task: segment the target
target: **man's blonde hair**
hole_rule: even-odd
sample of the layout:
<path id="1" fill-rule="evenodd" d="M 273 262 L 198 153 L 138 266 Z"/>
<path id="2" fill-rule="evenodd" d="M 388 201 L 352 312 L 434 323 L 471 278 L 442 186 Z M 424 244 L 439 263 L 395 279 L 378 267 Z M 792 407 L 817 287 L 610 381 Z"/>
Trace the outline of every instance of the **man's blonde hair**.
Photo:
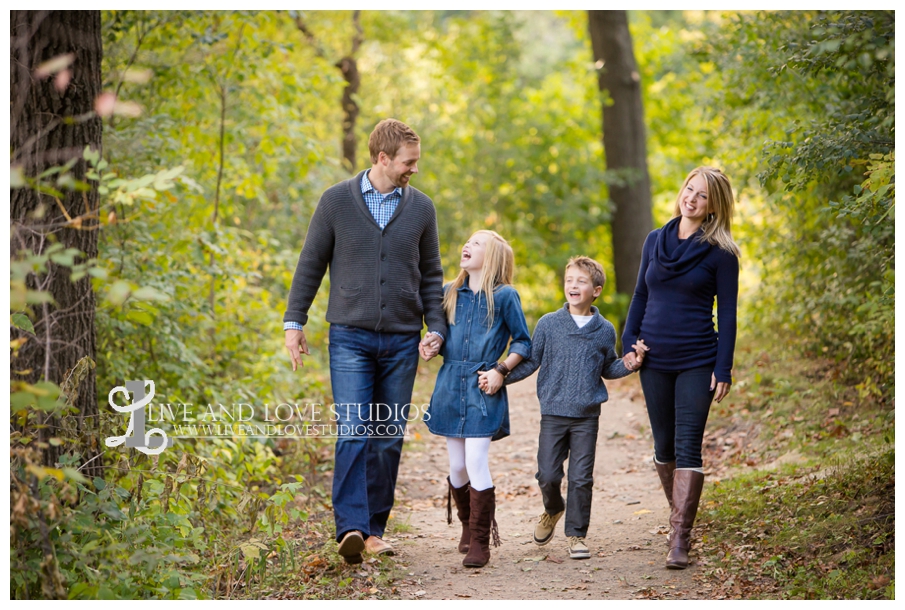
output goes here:
<path id="1" fill-rule="evenodd" d="M 420 137 L 406 124 L 390 117 L 379 122 L 370 135 L 368 144 L 371 162 L 377 163 L 380 151 L 384 152 L 393 160 L 403 145 L 411 143 L 416 144 L 420 143 Z"/>
<path id="2" fill-rule="evenodd" d="M 485 294 L 488 309 L 487 324 L 488 329 L 492 326 L 494 314 L 494 290 L 504 285 L 511 285 L 514 273 L 514 252 L 508 242 L 499 234 L 490 230 L 478 230 L 472 236 L 485 235 L 489 238 L 485 246 L 480 290 Z M 443 300 L 443 305 L 449 324 L 454 326 L 457 302 L 457 292 L 464 284 L 469 275 L 467 271 L 462 269 L 447 290 Z"/>
<path id="3" fill-rule="evenodd" d="M 602 266 L 597 261 L 586 256 L 576 256 L 569 259 L 565 268 L 567 272 L 570 267 L 575 267 L 587 273 L 590 277 L 594 287 L 604 287 L 606 280 L 605 273 Z"/>

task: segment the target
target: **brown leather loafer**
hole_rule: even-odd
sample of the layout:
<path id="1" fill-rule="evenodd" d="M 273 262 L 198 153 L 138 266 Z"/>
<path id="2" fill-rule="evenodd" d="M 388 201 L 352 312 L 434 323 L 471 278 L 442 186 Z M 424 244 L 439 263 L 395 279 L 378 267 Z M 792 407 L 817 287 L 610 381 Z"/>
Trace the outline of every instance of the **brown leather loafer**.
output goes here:
<path id="1" fill-rule="evenodd" d="M 391 545 L 378 536 L 369 536 L 364 543 L 365 549 L 369 554 L 378 555 L 384 555 L 391 556 L 395 555 L 395 551 Z"/>
<path id="2" fill-rule="evenodd" d="M 338 548 L 338 552 L 348 564 L 357 564 L 363 561 L 361 553 L 365 548 L 365 543 L 361 533 L 353 530 L 345 534 L 339 544 Z"/>

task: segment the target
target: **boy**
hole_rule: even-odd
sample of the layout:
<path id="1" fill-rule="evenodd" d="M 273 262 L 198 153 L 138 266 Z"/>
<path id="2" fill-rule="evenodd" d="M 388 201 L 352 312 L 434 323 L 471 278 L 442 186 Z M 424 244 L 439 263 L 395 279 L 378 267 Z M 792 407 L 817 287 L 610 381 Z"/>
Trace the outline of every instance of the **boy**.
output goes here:
<path id="1" fill-rule="evenodd" d="M 616 332 L 612 324 L 601 316 L 592 303 L 601 293 L 606 279 L 602 266 L 591 258 L 580 256 L 569 259 L 566 267 L 564 285 L 567 302 L 561 310 L 544 315 L 538 322 L 532 340 L 532 355 L 515 367 L 505 380 L 507 384 L 526 378 L 539 368 L 537 388 L 541 411 L 537 479 L 541 490 L 545 509 L 534 530 L 534 543 L 545 546 L 552 538 L 557 521 L 566 513 L 564 530 L 569 542 L 569 552 L 572 559 L 590 558 L 590 552 L 585 541 L 591 513 L 593 473 L 601 403 L 607 401 L 608 395 L 603 379 L 617 379 L 633 373 L 615 353 Z M 561 493 L 564 460 L 569 457 L 567 507 Z M 635 356 L 643 359 L 643 351 L 638 349 Z"/>

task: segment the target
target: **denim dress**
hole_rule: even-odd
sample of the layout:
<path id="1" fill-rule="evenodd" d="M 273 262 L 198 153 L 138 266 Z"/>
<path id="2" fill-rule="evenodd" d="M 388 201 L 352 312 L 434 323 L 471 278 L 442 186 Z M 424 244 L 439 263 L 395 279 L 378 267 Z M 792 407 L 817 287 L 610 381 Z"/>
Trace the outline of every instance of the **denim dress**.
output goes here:
<path id="1" fill-rule="evenodd" d="M 488 371 L 502 356 L 508 344 L 510 353 L 515 353 L 527 358 L 531 350 L 531 340 L 517 291 L 510 285 L 499 285 L 494 292 L 494 311 L 492 327 L 488 328 L 488 307 L 484 292 L 474 293 L 466 284 L 458 289 L 455 323 L 448 327 L 448 336 L 442 345 L 440 354 L 444 359 L 424 421 L 433 434 L 449 437 L 492 437 L 494 441 L 509 435 L 508 399 L 505 384 L 493 395 L 488 395 L 478 388 L 478 371 Z M 444 293 L 450 288 L 448 283 L 444 288 Z"/>

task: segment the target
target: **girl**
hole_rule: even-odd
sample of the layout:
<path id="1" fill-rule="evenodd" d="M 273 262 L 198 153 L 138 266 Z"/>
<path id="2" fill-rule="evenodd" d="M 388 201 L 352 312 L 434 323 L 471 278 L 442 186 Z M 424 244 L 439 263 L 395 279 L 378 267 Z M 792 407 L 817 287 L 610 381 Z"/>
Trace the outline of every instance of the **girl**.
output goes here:
<path id="1" fill-rule="evenodd" d="M 683 570 L 688 564 L 691 532 L 704 483 L 701 448 L 711 400 L 719 402 L 729 393 L 736 334 L 736 316 L 739 268 L 739 251 L 730 230 L 734 201 L 729 179 L 717 168 L 699 167 L 689 173 L 677 197 L 673 220 L 649 234 L 644 244 L 640 269 L 623 336 L 626 368 L 635 369 L 640 365 L 632 348 L 648 350 L 640 377 L 654 439 L 655 465 L 671 509 L 669 545 L 666 568 Z M 717 302 L 718 335 L 713 324 L 714 297 Z"/>
<path id="2" fill-rule="evenodd" d="M 490 559 L 489 543 L 492 530 L 494 546 L 500 546 L 495 519 L 495 491 L 489 470 L 488 453 L 491 441 L 509 436 L 508 400 L 503 380 L 513 367 L 530 354 L 530 336 L 517 292 L 511 285 L 514 269 L 514 255 L 511 247 L 498 233 L 484 230 L 476 232 L 463 246 L 460 264 L 461 270 L 454 281 L 444 286 L 443 304 L 449 324 L 448 337 L 441 347 L 444 363 L 439 371 L 434 392 L 424 419 L 431 433 L 446 437 L 450 464 L 447 516 L 451 524 L 450 495 L 454 498 L 462 528 L 459 551 L 467 554 L 462 563 L 467 567 L 483 567 Z M 486 391 L 478 387 L 478 375 L 488 371 Z M 508 343 L 510 355 L 503 361 L 497 363 Z"/>

